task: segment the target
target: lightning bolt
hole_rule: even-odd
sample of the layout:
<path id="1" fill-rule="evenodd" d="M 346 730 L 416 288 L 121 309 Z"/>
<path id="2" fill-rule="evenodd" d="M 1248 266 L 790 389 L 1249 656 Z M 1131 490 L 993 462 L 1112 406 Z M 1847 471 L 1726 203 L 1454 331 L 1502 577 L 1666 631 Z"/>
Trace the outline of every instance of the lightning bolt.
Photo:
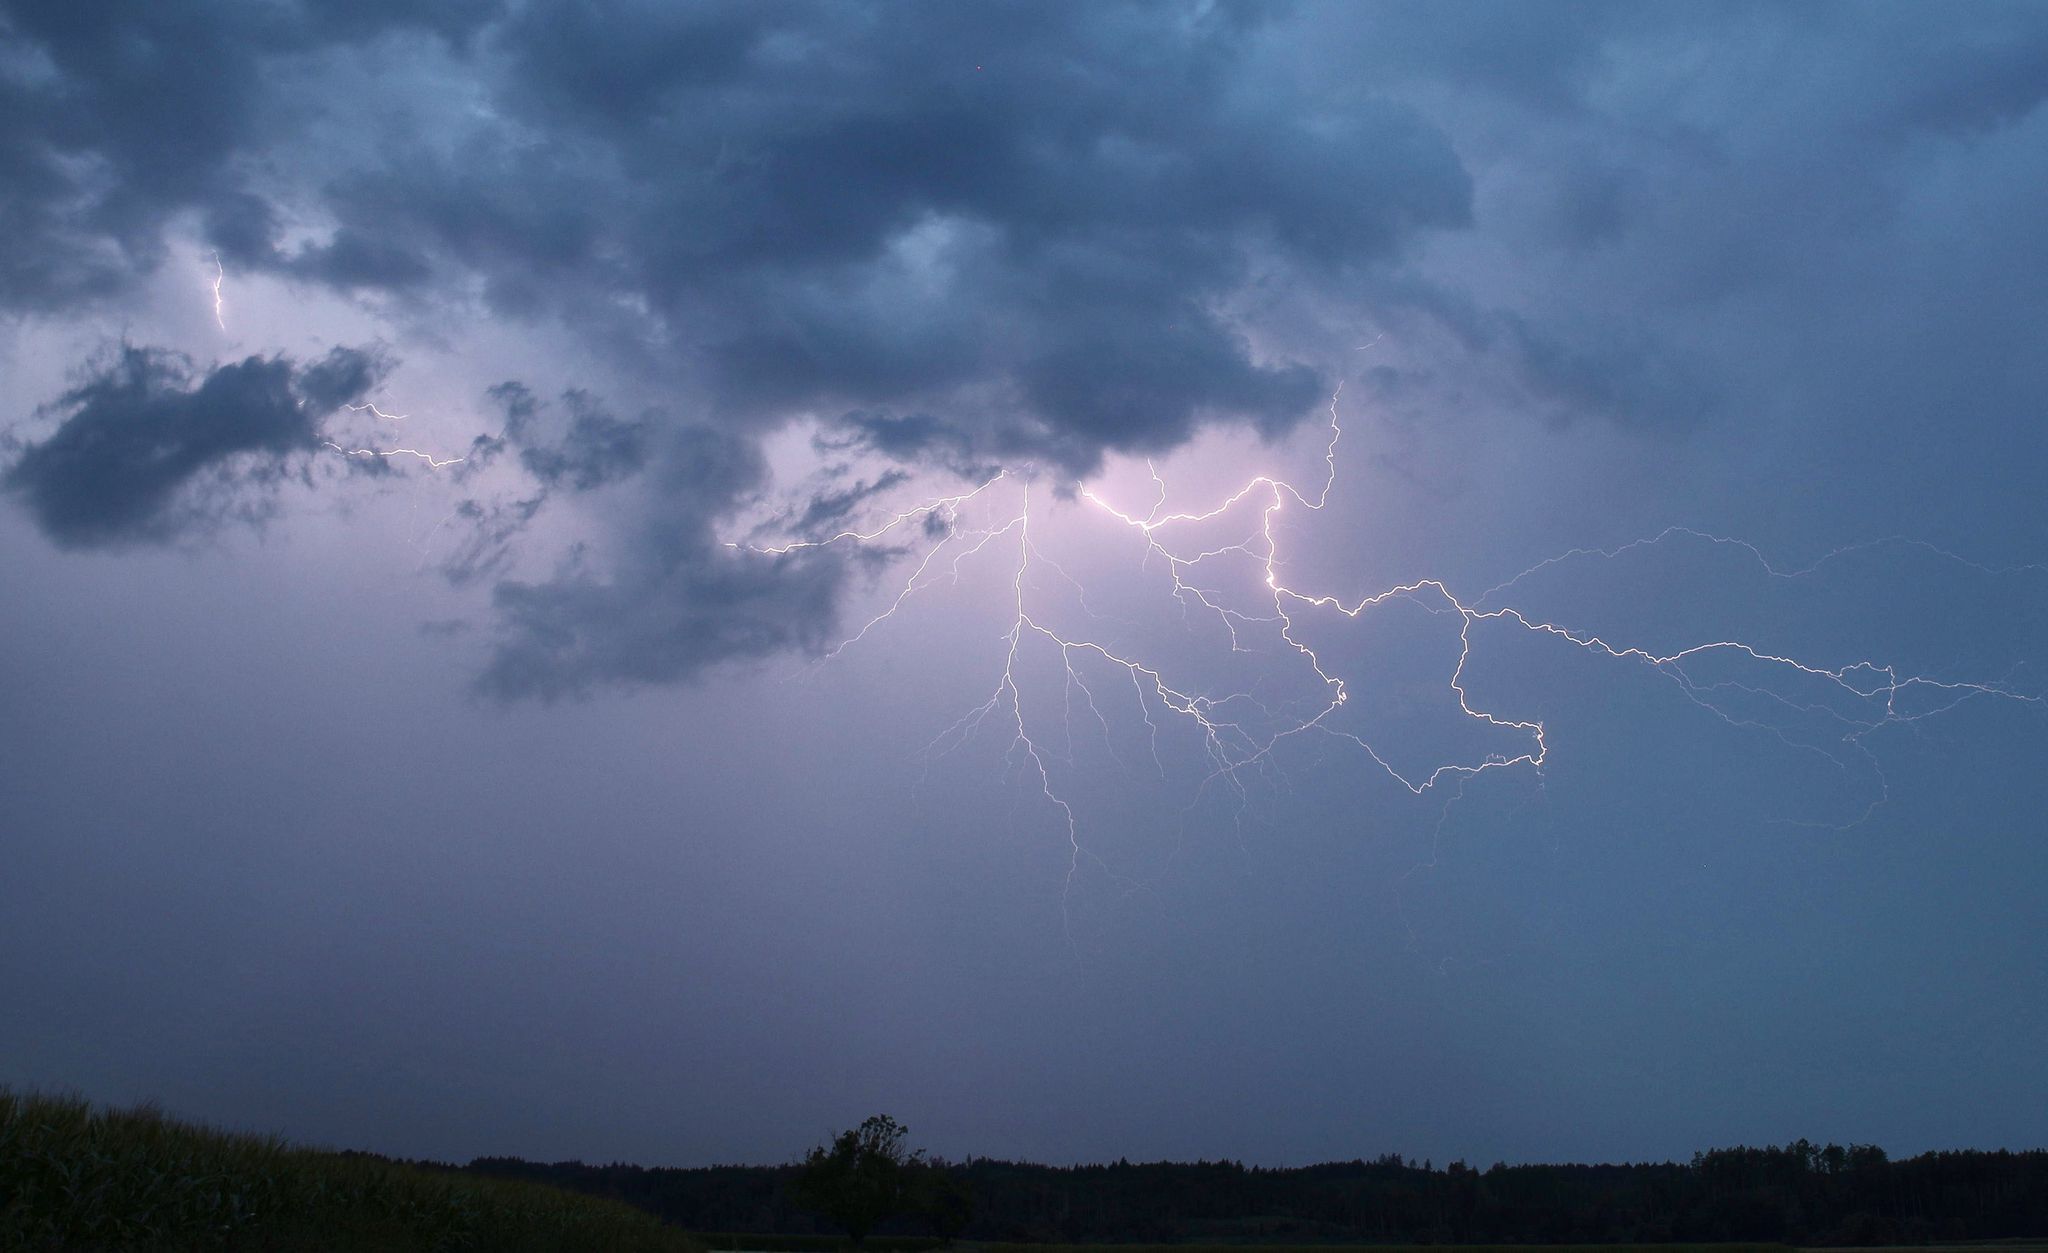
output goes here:
<path id="1" fill-rule="evenodd" d="M 385 459 L 402 456 L 410 456 L 426 462 L 430 468 L 438 469 L 463 462 L 465 457 L 441 458 L 429 453 L 411 448 L 378 449 L 368 448 L 346 448 L 332 441 L 323 441 L 321 445 L 347 457 L 372 457 Z M 225 277 L 223 265 L 218 250 L 212 250 L 216 273 L 211 284 L 215 317 L 218 327 L 225 332 L 223 286 Z M 367 412 L 380 420 L 403 421 L 411 415 L 384 413 L 374 402 L 344 405 L 351 412 L 360 413 Z"/>
<path id="2" fill-rule="evenodd" d="M 425 461 L 431 469 L 439 469 L 466 461 L 463 457 L 441 458 L 429 453 L 409 447 L 388 449 L 360 448 L 346 448 L 332 441 L 323 441 L 323 446 L 347 457 L 367 456 L 386 459 L 401 456 L 409 456 Z M 354 413 L 368 413 L 379 420 L 404 421 L 411 415 L 385 413 L 373 401 L 357 404 L 347 404 L 343 407 Z"/>
<path id="3" fill-rule="evenodd" d="M 366 456 L 380 458 L 389 458 L 399 456 L 411 456 L 427 462 L 430 468 L 438 469 L 462 462 L 466 458 L 438 458 L 432 454 L 411 448 L 379 449 L 362 448 L 348 449 L 331 441 L 323 441 L 323 446 L 348 457 Z"/>
<path id="4" fill-rule="evenodd" d="M 1489 772 L 1526 771 L 1540 778 L 1553 750 L 1543 719 L 1488 709 L 1466 689 L 1476 627 L 1504 627 L 1646 670 L 1673 684 L 1687 701 L 1734 728 L 1774 736 L 1794 750 L 1819 753 L 1847 773 L 1853 756 L 1875 772 L 1876 792 L 1843 830 L 1867 820 L 1889 797 L 1889 786 L 1866 739 L 1881 729 L 1933 717 L 1976 698 L 2044 705 L 2044 698 L 2000 682 L 1960 681 L 1907 673 L 1872 659 L 1828 666 L 1736 639 L 1707 639 L 1664 653 L 1492 602 L 1543 570 L 1576 560 L 1607 559 L 1685 537 L 1742 551 L 1774 579 L 1799 579 L 1853 552 L 1889 546 L 1915 547 L 1989 574 L 2048 570 L 2046 565 L 1987 567 L 1918 541 L 1897 537 L 1844 546 L 1801 568 L 1780 568 L 1745 541 L 1678 526 L 1613 549 L 1580 548 L 1546 559 L 1466 601 L 1438 579 L 1421 579 L 1350 599 L 1289 584 L 1275 519 L 1291 508 L 1313 513 L 1326 508 L 1338 481 L 1341 391 L 1331 399 L 1320 481 L 1306 488 L 1277 475 L 1257 475 L 1207 509 L 1166 513 L 1167 484 L 1153 466 L 1154 498 L 1144 514 L 1116 506 L 1088 484 L 1077 485 L 1073 498 L 1124 529 L 1141 544 L 1140 568 L 1163 570 L 1185 623 L 1213 622 L 1235 653 L 1268 652 L 1295 658 L 1315 699 L 1272 705 L 1252 689 L 1207 693 L 1168 677 L 1166 665 L 1121 650 L 1095 635 L 1064 630 L 1047 617 L 1045 586 L 1055 583 L 1077 594 L 1083 614 L 1097 622 L 1083 586 L 1035 543 L 1033 473 L 1006 469 L 972 488 L 895 513 L 869 529 L 847 529 L 821 539 L 729 546 L 778 556 L 804 549 L 890 544 L 912 551 L 897 538 L 918 522 L 932 539 L 886 605 L 819 660 L 836 658 L 938 583 L 959 583 L 963 564 L 990 553 L 1006 564 L 1010 621 L 1002 636 L 1002 660 L 989 694 L 926 745 L 926 767 L 992 726 L 1007 736 L 1003 770 L 1038 795 L 1068 839 L 1067 893 L 1088 864 L 1123 886 L 1137 887 L 1085 847 L 1075 805 L 1058 785 L 1059 764 L 1071 764 L 1076 697 L 1108 738 L 1101 675 L 1115 678 L 1149 731 L 1153 768 L 1164 775 L 1159 753 L 1160 728 L 1172 719 L 1196 732 L 1208 762 L 1194 797 L 1223 786 L 1238 796 L 1240 824 L 1248 775 L 1271 768 L 1284 745 L 1313 736 L 1338 743 L 1416 797 L 1453 782 L 1444 816 L 1470 780 Z M 1355 703 L 1352 683 L 1303 636 L 1302 615 L 1327 612 L 1351 621 L 1398 600 L 1456 620 L 1459 649 L 1445 686 L 1463 720 L 1509 737 L 1519 748 L 1403 770 L 1372 739 L 1340 721 Z M 1027 712 L 1020 669 L 1031 648 L 1057 657 L 1064 668 L 1065 755 Z M 1209 562 L 1247 560 L 1263 590 L 1250 605 L 1217 588 L 1205 573 Z M 1833 726 L 1832 745 L 1794 738 L 1783 723 L 1730 705 L 1744 699 Z M 1254 515 L 1249 530 L 1235 543 L 1201 539 L 1203 533 L 1247 508 Z M 1714 659 L 1729 659 L 1753 673 L 1710 681 L 1698 672 Z"/>
<path id="5" fill-rule="evenodd" d="M 382 412 L 376 404 L 367 402 L 362 404 L 350 404 L 343 406 L 350 411 L 359 413 L 367 412 L 380 419 L 394 421 L 406 420 L 411 415 L 405 414 L 391 414 Z"/>
<path id="6" fill-rule="evenodd" d="M 218 328 L 225 332 L 223 287 L 225 278 L 224 269 L 218 251 L 214 250 L 212 255 L 216 266 L 216 273 L 211 284 L 214 311 Z"/>
<path id="7" fill-rule="evenodd" d="M 372 457 L 385 459 L 402 456 L 410 456 L 426 462 L 430 468 L 439 469 L 465 461 L 463 457 L 443 458 L 412 448 L 377 449 L 369 448 L 346 448 L 332 441 L 323 441 L 322 446 L 348 457 Z M 211 251 L 217 272 L 210 283 L 217 326 L 225 332 L 223 287 L 225 275 L 218 249 Z M 386 413 L 373 402 L 344 405 L 351 412 L 360 413 L 367 412 L 379 420 L 402 421 L 411 415 Z"/>

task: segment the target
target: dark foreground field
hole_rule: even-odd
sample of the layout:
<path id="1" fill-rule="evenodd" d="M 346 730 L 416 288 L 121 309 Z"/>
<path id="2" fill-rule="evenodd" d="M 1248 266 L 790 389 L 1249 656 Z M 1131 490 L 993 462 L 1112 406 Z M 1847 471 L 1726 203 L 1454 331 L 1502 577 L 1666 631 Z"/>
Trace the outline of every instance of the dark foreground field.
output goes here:
<path id="1" fill-rule="evenodd" d="M 1233 1161 L 1109 1163 L 1057 1166 L 983 1158 L 932 1164 L 967 1201 L 964 1216 L 909 1212 L 876 1227 L 874 1235 L 904 1241 L 941 1234 L 942 1227 L 975 1246 L 1132 1246 L 1373 1248 L 1527 1246 L 1604 1248 L 1974 1246 L 1997 1240 L 2033 1240 L 2048 1232 L 2048 1151 L 1935 1151 L 1895 1160 L 1875 1146 L 1800 1142 L 1787 1145 L 1710 1149 L 1683 1161 L 1601 1164 L 1437 1165 L 1394 1156 L 1293 1167 L 1257 1167 Z M 810 1251 L 827 1247 L 836 1232 L 828 1220 L 799 1203 L 797 1165 L 672 1168 L 481 1158 L 464 1168 L 470 1173 L 554 1185 L 630 1203 L 695 1232 L 715 1249 Z"/>
<path id="2" fill-rule="evenodd" d="M 865 1253 L 924 1253 L 943 1246 L 953 1253 L 2048 1253 L 2048 1240 L 1992 1240 L 1955 1244 L 1806 1249 L 1778 1243 L 1492 1244 L 1182 1244 L 1097 1243 L 1083 1244 L 958 1241 L 948 1246 L 932 1239 L 882 1238 L 868 1240 Z M 695 1233 L 709 1253 L 827 1253 L 848 1248 L 844 1241 L 825 1236 L 796 1237 L 767 1234 Z"/>
<path id="3" fill-rule="evenodd" d="M 1056 1246 L 1007 1243 L 992 1243 L 963 1248 L 962 1253 L 1087 1253 L 1797 1253 L 1789 1246 L 1770 1244 L 1618 1245 L 1159 1245 L 1090 1245 Z"/>
<path id="4" fill-rule="evenodd" d="M 1792 1213 L 1823 1232 L 1958 1227 L 1990 1232 L 2039 1229 L 2048 1153 L 1949 1153 L 1890 1163 L 1873 1150 L 1817 1150 L 1803 1143 L 1780 1150 L 1721 1150 L 1697 1156 L 1690 1165 L 1434 1168 L 1393 1159 L 1270 1171 L 1225 1162 L 1058 1168 L 982 1160 L 936 1167 L 960 1174 L 978 1211 L 956 1253 L 1789 1253 L 1812 1240 L 1574 1242 L 1538 1234 L 1575 1226 L 1612 1231 L 1624 1221 L 1709 1225 L 1734 1217 L 1783 1228 Z M 831 1253 L 846 1246 L 825 1230 L 735 1231 L 719 1215 L 815 1225 L 817 1216 L 788 1211 L 792 1167 L 727 1167 L 684 1170 L 482 1159 L 462 1168 L 292 1147 L 275 1138 L 234 1134 L 177 1122 L 150 1110 L 100 1111 L 81 1100 L 0 1092 L 0 1253 L 180 1253 L 201 1250 L 273 1253 L 497 1253 Z M 1340 1223 L 1394 1229 L 1427 1225 L 1446 1232 L 1491 1227 L 1513 1240 L 1288 1239 L 1282 1228 Z M 2007 1238 L 1913 1242 L 1919 1253 L 2048 1253 L 2048 1240 Z M 872 1237 L 862 1253 L 932 1253 L 942 1245 L 912 1229 Z M 1034 1238 L 1055 1221 L 1079 1228 L 1069 1240 Z M 1831 1239 L 1831 1247 L 1893 1245 L 1891 1240 Z"/>
<path id="5" fill-rule="evenodd" d="M 74 1099 L 0 1093 L 0 1251 L 181 1253 L 185 1250 L 228 1250 L 251 1253 L 423 1253 L 427 1251 L 647 1253 L 695 1253 L 698 1246 L 676 1229 L 622 1203 L 570 1193 L 542 1184 L 496 1180 L 413 1167 L 366 1155 L 299 1149 L 272 1138 L 233 1134 L 177 1123 L 148 1110 L 104 1111 Z"/>
<path id="6" fill-rule="evenodd" d="M 1542 1245 L 1538 1244 L 1470 1245 L 1188 1243 L 1050 1243 L 957 1241 L 947 1246 L 930 1239 L 880 1238 L 867 1240 L 864 1253 L 925 1253 L 943 1247 L 951 1253 L 1802 1253 L 1790 1245 L 1766 1243 Z M 695 1233 L 709 1253 L 830 1253 L 847 1248 L 844 1241 L 825 1236 L 795 1237 L 759 1233 Z M 1830 1250 L 1826 1253 L 1876 1253 L 1863 1250 Z M 1968 1253 L 1986 1253 L 1984 1246 L 1974 1246 Z M 1914 1253 L 1936 1253 L 1922 1248 Z"/>

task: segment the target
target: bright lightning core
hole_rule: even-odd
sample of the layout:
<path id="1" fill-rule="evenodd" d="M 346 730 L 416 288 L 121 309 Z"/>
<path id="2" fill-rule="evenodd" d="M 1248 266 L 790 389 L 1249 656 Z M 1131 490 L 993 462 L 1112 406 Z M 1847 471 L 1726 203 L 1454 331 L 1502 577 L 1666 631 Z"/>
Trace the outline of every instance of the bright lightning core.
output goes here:
<path id="1" fill-rule="evenodd" d="M 928 763 L 979 737 L 997 737 L 1007 769 L 1062 833 L 1070 850 L 1068 889 L 1086 865 L 1120 879 L 1089 847 L 1088 827 L 1068 783 L 1079 769 L 1076 744 L 1094 745 L 1121 770 L 1165 777 L 1172 744 L 1196 746 L 1200 763 L 1187 807 L 1220 794 L 1243 817 L 1254 784 L 1284 781 L 1283 755 L 1294 745 L 1328 745 L 1415 797 L 1445 790 L 1447 805 L 1469 779 L 1496 772 L 1541 777 L 1557 748 L 1542 712 L 1473 682 L 1483 649 L 1502 655 L 1548 644 L 1656 676 L 1704 714 L 1800 754 L 1813 754 L 1859 782 L 1857 799 L 1824 825 L 1846 829 L 1870 817 L 1890 791 L 1868 739 L 1881 729 L 1920 722 L 1976 699 L 2043 705 L 2043 697 L 2000 680 L 1965 680 L 1905 672 L 1881 658 L 1808 658 L 1742 638 L 1704 636 L 1665 649 L 1603 635 L 1509 602 L 1521 583 L 1561 561 L 1617 556 L 1583 549 L 1547 560 L 1469 599 L 1436 578 L 1353 594 L 1298 583 L 1289 573 L 1288 547 L 1337 492 L 1343 427 L 1334 397 L 1318 472 L 1304 481 L 1258 475 L 1200 508 L 1168 511 L 1168 483 L 1153 469 L 1149 500 L 1120 502 L 1085 484 L 1064 495 L 1016 470 L 827 538 L 745 546 L 772 553 L 832 546 L 900 551 L 905 572 L 880 609 L 828 654 L 835 657 L 888 626 L 932 590 L 989 571 L 1003 589 L 1001 652 L 984 695 L 929 744 Z M 1676 527 L 1629 550 L 1686 537 L 1748 555 L 1773 579 L 1800 579 L 1850 549 L 1801 570 L 1778 570 L 1741 542 Z M 1078 511 L 1089 539 L 1079 560 L 1047 540 L 1055 510 Z"/>

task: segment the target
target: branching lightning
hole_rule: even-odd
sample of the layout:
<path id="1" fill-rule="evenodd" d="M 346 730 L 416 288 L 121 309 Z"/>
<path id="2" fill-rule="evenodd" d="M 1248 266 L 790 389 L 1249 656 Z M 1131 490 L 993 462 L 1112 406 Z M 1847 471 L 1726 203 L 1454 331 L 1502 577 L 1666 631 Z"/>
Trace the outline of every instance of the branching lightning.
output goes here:
<path id="1" fill-rule="evenodd" d="M 1119 507 L 1085 484 L 1073 497 L 1129 532 L 1142 546 L 1141 567 L 1164 569 L 1184 620 L 1218 623 L 1232 650 L 1295 657 L 1313 699 L 1275 702 L 1250 689 L 1211 693 L 1168 676 L 1168 665 L 1057 626 L 1044 610 L 1043 587 L 1051 580 L 1077 594 L 1084 614 L 1097 621 L 1082 586 L 1034 542 L 1034 496 L 1030 474 L 1006 469 L 971 489 L 896 513 L 871 528 L 773 545 L 733 544 L 771 555 L 839 545 L 887 545 L 908 553 L 913 529 L 932 538 L 885 607 L 825 655 L 833 658 L 897 615 L 918 594 L 941 582 L 958 583 L 964 563 L 989 553 L 1005 561 L 1010 620 L 1002 638 L 1003 660 L 988 695 L 930 742 L 927 763 L 994 725 L 1007 734 L 1006 769 L 1036 790 L 1064 830 L 1070 847 L 1069 889 L 1085 861 L 1117 877 L 1084 846 L 1074 803 L 1059 785 L 1057 763 L 1070 761 L 1076 703 L 1106 731 L 1107 674 L 1144 719 L 1158 771 L 1160 729 L 1172 718 L 1196 732 L 1208 758 L 1196 796 L 1220 785 L 1244 795 L 1246 774 L 1266 768 L 1288 742 L 1319 736 L 1355 752 L 1407 792 L 1419 797 L 1455 780 L 1447 807 L 1477 775 L 1520 770 L 1540 777 L 1553 751 L 1544 719 L 1488 709 L 1466 690 L 1476 627 L 1503 627 L 1647 670 L 1673 683 L 1686 700 L 1734 728 L 1774 736 L 1796 751 L 1819 753 L 1847 772 L 1850 757 L 1860 758 L 1878 780 L 1865 808 L 1839 829 L 1865 821 L 1890 795 L 1867 738 L 1884 727 L 1920 721 L 1977 698 L 2044 705 L 2044 697 L 2000 682 L 1958 681 L 1908 673 L 1873 659 L 1823 665 L 1736 639 L 1706 639 L 1669 652 L 1617 641 L 1493 601 L 1545 569 L 1580 558 L 1607 558 L 1683 536 L 1743 551 L 1774 579 L 1798 579 L 1852 552 L 1890 544 L 1916 547 L 1987 573 L 2011 573 L 2044 567 L 1986 567 L 1917 541 L 1895 538 L 1845 546 L 1801 568 L 1780 569 L 1747 542 L 1679 526 L 1614 549 L 1578 549 L 1544 560 L 1466 601 L 1437 579 L 1423 579 L 1349 599 L 1288 583 L 1275 519 L 1290 507 L 1314 513 L 1326 507 L 1336 486 L 1342 426 L 1332 397 L 1321 481 L 1310 490 L 1272 474 L 1254 477 L 1207 510 L 1167 513 L 1167 483 L 1153 467 L 1154 499 L 1144 512 Z M 1520 748 L 1406 770 L 1368 736 L 1344 724 L 1357 705 L 1353 683 L 1303 635 L 1302 615 L 1328 612 L 1352 621 L 1398 600 L 1456 619 L 1459 648 L 1445 686 L 1462 719 L 1519 743 Z M 1065 758 L 1026 711 L 1019 668 L 1033 648 L 1058 657 L 1064 669 Z M 1226 559 L 1248 560 L 1263 589 L 1251 603 L 1209 584 L 1205 566 Z M 1204 542 L 1200 535 L 1243 510 L 1252 514 L 1249 529 L 1233 543 Z M 1789 729 L 1793 718 L 1834 729 L 1818 743 Z M 1734 662 L 1744 677 L 1703 677 L 1715 658 Z M 1778 722 L 1736 702 L 1780 711 Z"/>
<path id="2" fill-rule="evenodd" d="M 349 448 L 330 440 L 322 442 L 322 446 L 346 457 L 369 457 L 383 459 L 398 457 L 412 457 L 426 462 L 429 468 L 438 469 L 464 462 L 463 457 L 443 458 L 411 447 L 384 449 L 363 447 Z M 225 278 L 224 266 L 217 250 L 212 250 L 216 273 L 211 282 L 213 309 L 218 327 L 225 332 L 223 285 Z M 409 414 L 383 412 L 373 401 L 359 404 L 348 404 L 343 407 L 353 413 L 367 413 L 378 420 L 405 421 Z"/>
<path id="3" fill-rule="evenodd" d="M 399 456 L 410 456 L 425 461 L 431 469 L 439 469 L 464 462 L 464 457 L 442 458 L 410 447 L 387 449 L 359 448 L 350 449 L 332 441 L 323 441 L 323 446 L 347 457 L 365 456 L 386 459 Z M 411 415 L 383 412 L 373 401 L 359 404 L 348 404 L 343 407 L 354 413 L 369 413 L 375 418 L 390 421 L 403 421 Z"/>

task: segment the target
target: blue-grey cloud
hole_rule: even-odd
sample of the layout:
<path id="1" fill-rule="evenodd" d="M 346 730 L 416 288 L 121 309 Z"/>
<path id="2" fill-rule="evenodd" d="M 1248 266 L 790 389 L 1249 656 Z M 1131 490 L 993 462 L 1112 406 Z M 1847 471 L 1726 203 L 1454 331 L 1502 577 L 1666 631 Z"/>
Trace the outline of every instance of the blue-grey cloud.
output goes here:
<path id="1" fill-rule="evenodd" d="M 1421 232 L 1469 222 L 1470 182 L 1450 146 L 1409 108 L 1366 97 L 1307 113 L 1254 66 L 1274 15 L 1254 5 L 1186 6 L 1138 1 L 871 10 L 795 4 L 465 6 L 431 22 L 390 7 L 220 5 L 83 22 L 64 7 L 13 0 L 0 11 L 27 67 L 0 79 L 17 109 L 3 139 L 18 171 L 5 250 L 15 308 L 70 308 L 117 291 L 160 259 L 173 224 L 194 219 L 228 268 L 435 305 L 477 290 L 497 315 L 608 327 L 642 309 L 632 335 L 710 425 L 744 441 L 799 414 L 917 413 L 917 425 L 849 427 L 873 452 L 952 467 L 1024 458 L 1082 475 L 1113 450 L 1164 450 L 1214 422 L 1280 432 L 1312 411 L 1334 383 L 1324 364 L 1265 345 L 1232 300 L 1279 273 L 1335 281 L 1397 260 Z M 433 46 L 478 102 L 453 143 L 428 143 L 369 118 L 316 170 L 294 155 L 314 128 L 336 133 L 334 112 L 300 94 L 322 65 L 381 39 L 385 48 Z M 594 490 L 700 438 L 569 406 L 569 426 L 547 440 L 506 432 L 541 489 Z M 716 608 L 671 602 L 735 591 L 728 580 L 679 577 L 633 535 L 619 536 L 618 576 L 652 581 L 605 595 L 684 623 Z M 507 588 L 498 603 L 541 658 L 579 604 L 613 614 L 590 593 L 535 609 L 531 589 Z M 734 629 L 728 637 L 775 647 L 808 631 Z M 700 479 L 688 488 L 730 505 L 746 485 Z M 83 161 L 114 174 L 90 185 L 74 173 Z M 309 219 L 330 224 L 311 239 L 286 227 Z M 677 516 L 649 533 L 692 529 Z"/>
<path id="2" fill-rule="evenodd" d="M 572 390 L 561 397 L 567 421 L 550 423 L 549 407 L 518 382 L 507 382 L 492 389 L 491 397 L 501 405 L 505 414 L 504 439 L 519 447 L 520 463 L 545 488 L 587 492 L 635 475 L 646 465 L 650 454 L 650 435 L 660 416 L 652 412 L 630 421 L 617 418 L 586 391 Z"/>
<path id="3" fill-rule="evenodd" d="M 495 23 L 484 5 L 439 22 L 310 6 L 139 7 L 122 20 L 75 21 L 63 8 L 15 0 L 3 20 L 38 69 L 0 79 L 13 94 L 12 300 L 45 306 L 106 293 L 161 254 L 166 225 L 191 209 L 225 262 L 343 288 L 433 296 L 478 281 L 498 312 L 553 318 L 631 297 L 645 306 L 722 423 L 779 422 L 793 410 L 922 409 L 997 455 L 1043 457 L 1082 473 L 1108 449 L 1164 449 L 1210 420 L 1281 429 L 1311 411 L 1329 381 L 1312 361 L 1268 358 L 1224 307 L 1258 273 L 1314 271 L 1333 278 L 1396 258 L 1418 231 L 1469 221 L 1469 183 L 1456 155 L 1409 109 L 1366 98 L 1308 116 L 1250 66 L 1271 22 L 1257 7 L 1140 3 L 920 7 L 895 15 L 809 4 L 528 4 Z M 290 150 L 309 118 L 283 67 L 373 39 L 438 39 L 499 122 L 448 148 L 374 134 L 376 163 L 282 186 L 248 158 Z M 325 238 L 285 242 L 287 209 L 332 220 Z M 114 172 L 89 186 L 73 171 L 84 161 Z"/>
<path id="4" fill-rule="evenodd" d="M 898 469 L 885 472 L 872 479 L 861 479 L 842 487 L 822 488 L 809 498 L 800 513 L 787 521 L 788 527 L 799 535 L 820 536 L 831 528 L 842 525 L 862 504 L 908 481 L 910 477 L 906 471 Z"/>
<path id="5" fill-rule="evenodd" d="M 247 158 L 292 141 L 290 127 L 305 120 L 304 104 L 274 74 L 279 62 L 389 37 L 425 37 L 461 43 L 499 8 L 495 0 L 464 0 L 423 11 L 395 4 L 358 5 L 319 0 L 280 4 L 251 0 L 173 7 L 131 0 L 84 9 L 60 0 L 4 0 L 0 10 L 0 249 L 0 308 L 19 312 L 75 309 L 119 295 L 164 259 L 168 234 L 187 214 L 199 213 L 229 264 L 270 258 L 276 212 L 256 188 Z M 328 248 L 323 267 L 338 279 L 365 272 L 393 278 L 395 262 L 383 257 L 377 244 L 349 237 Z"/>
<path id="6" fill-rule="evenodd" d="M 688 425 L 675 428 L 642 485 L 660 510 L 645 516 L 624 555 L 607 570 L 568 569 L 540 582 L 506 580 L 494 588 L 500 626 L 491 659 L 480 679 L 481 690 L 494 697 L 556 699 L 603 687 L 683 681 L 718 663 L 820 645 L 834 622 L 838 593 L 848 570 L 836 554 L 813 550 L 777 556 L 727 546 L 716 539 L 713 526 L 740 498 L 766 482 L 766 466 L 753 443 L 711 427 Z"/>
<path id="7" fill-rule="evenodd" d="M 194 224 L 228 268 L 390 301 L 428 324 L 477 311 L 574 333 L 629 385 L 574 379 L 594 392 L 675 396 L 667 417 L 576 416 L 517 455 L 539 490 L 595 490 L 637 478 L 700 425 L 748 442 L 799 417 L 822 422 L 824 445 L 964 473 L 1026 460 L 1081 476 L 1112 452 L 1162 452 L 1214 423 L 1278 434 L 1316 409 L 1351 367 L 1352 329 L 1388 329 L 1404 420 L 1486 406 L 1551 423 L 1601 418 L 1652 439 L 1803 410 L 1838 443 L 1871 442 L 1937 465 L 1966 457 L 1927 414 L 2020 412 L 2042 380 L 2027 328 L 2048 311 L 2039 233 L 2000 207 L 2039 178 L 2048 23 L 2035 10 L 1720 6 L 1330 4 L 1022 3 L 875 9 L 798 3 L 471 3 L 419 15 L 399 5 L 225 3 L 78 16 L 73 5 L 0 0 L 0 306 L 18 311 L 87 309 L 147 274 Z M 649 571 L 647 528 L 608 536 L 618 579 Z M 2009 456 L 1995 470 L 2016 498 L 2027 468 Z M 711 494 L 730 506 L 749 497 L 733 483 Z"/>
<path id="8" fill-rule="evenodd" d="M 283 478 L 292 458 L 319 445 L 321 420 L 374 387 L 382 368 L 378 357 L 362 350 L 336 349 L 322 360 L 301 366 L 284 357 L 251 357 L 196 375 L 189 360 L 158 350 L 124 345 L 107 364 L 56 402 L 59 425 L 49 437 L 26 444 L 0 477 L 0 486 L 19 496 L 49 538 L 67 547 L 88 548 L 166 541 L 227 516 L 252 516 L 264 487 Z"/>

